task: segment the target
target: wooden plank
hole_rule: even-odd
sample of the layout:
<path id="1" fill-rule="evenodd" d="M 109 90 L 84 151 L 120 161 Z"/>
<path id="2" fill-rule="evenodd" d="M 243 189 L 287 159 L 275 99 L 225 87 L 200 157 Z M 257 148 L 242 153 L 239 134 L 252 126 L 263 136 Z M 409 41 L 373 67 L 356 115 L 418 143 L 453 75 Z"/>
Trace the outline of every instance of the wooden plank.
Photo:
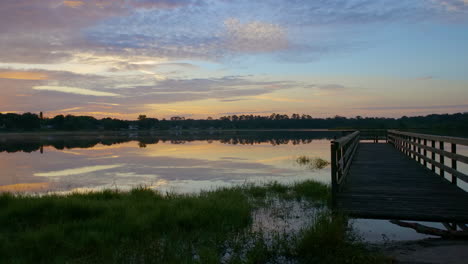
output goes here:
<path id="1" fill-rule="evenodd" d="M 404 155 L 400 150 L 414 155 L 424 161 L 424 154 L 412 149 L 407 149 L 411 146 L 397 149 L 388 144 L 360 143 L 359 148 L 355 155 L 346 180 L 342 185 L 341 191 L 335 195 L 336 204 L 335 208 L 348 214 L 353 217 L 368 218 L 409 220 L 436 221 L 468 222 L 468 194 L 448 181 L 432 172 L 429 168 L 423 166 L 408 156 Z M 444 168 L 448 172 L 447 168 L 454 170 L 450 167 Z"/>

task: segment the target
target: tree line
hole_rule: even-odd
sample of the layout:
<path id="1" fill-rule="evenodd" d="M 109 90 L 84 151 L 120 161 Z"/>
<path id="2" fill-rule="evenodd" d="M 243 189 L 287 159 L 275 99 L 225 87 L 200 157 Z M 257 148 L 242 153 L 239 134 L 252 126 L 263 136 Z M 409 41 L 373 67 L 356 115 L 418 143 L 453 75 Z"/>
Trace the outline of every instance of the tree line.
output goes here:
<path id="1" fill-rule="evenodd" d="M 404 116 L 399 118 L 365 117 L 357 116 L 353 118 L 338 116 L 327 118 L 315 118 L 309 115 L 301 114 L 293 114 L 289 116 L 285 114 L 272 114 L 267 116 L 253 115 L 231 115 L 218 118 L 192 119 L 176 116 L 169 119 L 158 119 L 140 115 L 137 120 L 124 120 L 109 118 L 97 119 L 91 116 L 58 115 L 52 118 L 45 118 L 42 114 L 26 113 L 20 114 L 12 113 L 0 114 L 0 131 L 34 131 L 45 130 L 60 131 L 107 130 L 111 131 L 126 130 L 169 130 L 192 129 L 389 129 L 393 128 L 398 129 L 463 129 L 468 132 L 468 113 L 444 114 L 435 114 L 411 117 Z"/>

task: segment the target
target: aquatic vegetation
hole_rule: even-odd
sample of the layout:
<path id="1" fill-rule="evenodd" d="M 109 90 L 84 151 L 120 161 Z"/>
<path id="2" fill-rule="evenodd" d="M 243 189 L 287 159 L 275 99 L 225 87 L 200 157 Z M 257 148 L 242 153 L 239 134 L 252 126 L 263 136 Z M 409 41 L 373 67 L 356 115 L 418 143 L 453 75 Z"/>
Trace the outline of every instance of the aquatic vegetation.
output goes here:
<path id="1" fill-rule="evenodd" d="M 329 211 L 323 211 L 317 215 L 311 225 L 305 229 L 298 235 L 298 239 L 295 246 L 297 257 L 301 263 L 392 263 L 391 260 L 376 252 L 369 251 L 350 228 L 346 216 L 333 213 Z"/>
<path id="2" fill-rule="evenodd" d="M 301 165 L 299 166 L 304 166 L 312 170 L 322 169 L 330 165 L 330 162 L 319 157 L 314 158 L 303 155 L 301 156 L 300 156 L 295 160 L 297 164 Z"/>
<path id="3" fill-rule="evenodd" d="M 353 259 L 355 255 L 367 257 L 370 252 L 353 244 L 343 221 L 330 220 L 326 206 L 329 195 L 329 186 L 311 181 L 287 185 L 270 183 L 263 186 L 249 185 L 225 188 L 188 195 L 168 193 L 164 195 L 148 189 L 140 188 L 127 192 L 109 190 L 97 192 L 39 196 L 17 195 L 6 193 L 0 195 L 0 257 L 7 263 L 308 263 L 312 259 L 318 263 L 333 260 L 336 252 L 347 249 L 338 255 L 340 261 L 346 257 Z M 329 255 L 319 254 L 321 249 Z M 310 252 L 306 249 L 315 243 Z M 303 224 L 297 225 L 298 218 Z"/>

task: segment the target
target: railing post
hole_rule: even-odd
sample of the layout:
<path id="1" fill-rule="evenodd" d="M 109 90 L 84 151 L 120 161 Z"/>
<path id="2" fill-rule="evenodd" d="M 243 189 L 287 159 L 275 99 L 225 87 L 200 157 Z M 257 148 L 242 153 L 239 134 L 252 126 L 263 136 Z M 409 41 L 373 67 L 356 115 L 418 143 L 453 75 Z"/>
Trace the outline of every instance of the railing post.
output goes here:
<path id="1" fill-rule="evenodd" d="M 337 183 L 338 191 L 340 186 L 339 185 L 341 182 L 342 175 L 343 171 L 342 168 L 344 168 L 346 164 L 344 163 L 346 162 L 343 158 L 343 164 L 340 164 L 340 162 L 343 156 L 343 152 L 344 146 L 340 145 L 339 145 L 336 147 L 337 151 L 337 179 L 338 185 Z"/>
<path id="2" fill-rule="evenodd" d="M 437 160 L 436 159 L 436 153 L 433 151 L 432 150 L 431 159 L 433 161 Z M 431 147 L 435 149 L 436 148 L 436 144 L 435 140 L 431 140 Z M 432 172 L 434 172 L 435 174 L 436 168 L 436 167 L 432 162 L 431 167 Z"/>
<path id="3" fill-rule="evenodd" d="M 387 134 L 387 141 L 395 146 L 399 150 L 425 167 L 432 170 L 432 172 L 439 175 L 444 178 L 447 178 L 452 184 L 457 185 L 459 179 L 460 179 L 467 183 L 468 176 L 462 172 L 458 171 L 458 163 L 460 162 L 468 164 L 468 157 L 457 153 L 457 145 L 468 146 L 468 140 L 462 138 L 448 137 L 433 135 L 428 135 L 406 132 L 390 131 Z M 445 164 L 445 159 L 447 155 L 450 160 L 451 166 Z M 448 145 L 450 145 L 450 151 Z M 430 156 L 428 152 L 431 152 Z"/>
<path id="4" fill-rule="evenodd" d="M 418 145 L 417 150 L 418 154 L 421 155 L 421 147 L 419 146 Z M 421 163 L 421 157 L 419 156 L 417 157 L 418 163 Z M 417 138 L 417 143 L 420 144 L 421 144 L 421 138 Z"/>
<path id="5" fill-rule="evenodd" d="M 454 154 L 456 154 L 457 150 L 456 145 L 457 144 L 453 143 L 451 145 L 451 152 Z M 452 156 L 452 169 L 457 170 L 457 163 L 456 158 L 455 160 Z M 457 178 L 456 176 L 452 174 L 452 179 L 451 183 L 456 185 L 457 183 Z"/>
<path id="6" fill-rule="evenodd" d="M 410 157 L 414 159 L 414 152 L 413 152 L 414 150 L 413 139 L 414 141 L 413 137 L 410 137 L 409 140 L 409 146 L 410 152 L 409 150 Z"/>
<path id="7" fill-rule="evenodd" d="M 331 169 L 332 197 L 332 206 L 336 206 L 336 197 L 338 185 L 337 176 L 338 176 L 337 165 L 337 144 L 334 140 L 331 143 Z"/>
<path id="8" fill-rule="evenodd" d="M 443 151 L 444 149 L 444 143 L 443 141 L 439 141 L 439 145 L 440 147 L 439 149 Z M 443 166 L 444 164 L 444 155 L 440 154 L 439 156 L 440 158 L 440 162 Z M 441 177 L 445 177 L 445 174 L 443 168 L 440 168 L 440 175 Z"/>
<path id="9" fill-rule="evenodd" d="M 406 140 L 404 144 L 405 144 L 405 153 L 408 157 L 410 155 L 409 148 L 409 141 L 408 143 L 409 139 L 409 136 L 404 136 L 405 140 Z"/>
<path id="10" fill-rule="evenodd" d="M 403 136 L 403 137 L 405 140 L 404 144 L 405 148 L 405 153 L 408 157 L 409 156 L 409 152 L 408 150 L 409 144 L 407 140 L 409 140 L 409 137 L 407 136 Z"/>
<path id="11" fill-rule="evenodd" d="M 428 158 L 427 157 L 427 152 L 426 148 L 425 148 L 424 147 L 423 153 L 424 157 Z M 423 144 L 425 147 L 427 147 L 427 139 L 424 139 L 423 142 Z M 423 161 L 424 168 L 425 166 L 427 169 L 427 162 L 425 158 Z"/>

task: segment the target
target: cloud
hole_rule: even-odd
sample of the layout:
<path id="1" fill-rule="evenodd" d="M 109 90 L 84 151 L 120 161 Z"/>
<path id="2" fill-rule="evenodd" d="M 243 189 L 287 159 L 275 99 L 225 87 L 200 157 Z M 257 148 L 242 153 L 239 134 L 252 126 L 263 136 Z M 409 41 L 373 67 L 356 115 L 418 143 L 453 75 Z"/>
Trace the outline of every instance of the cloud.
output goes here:
<path id="1" fill-rule="evenodd" d="M 239 99 L 222 99 L 218 101 L 225 102 L 236 102 L 241 101 L 250 100 L 252 99 L 241 98 L 237 98 Z"/>
<path id="2" fill-rule="evenodd" d="M 240 52 L 269 52 L 286 49 L 288 47 L 288 43 L 286 29 L 278 25 L 257 21 L 253 21 L 245 23 L 241 23 L 237 18 L 229 18 L 224 21 L 224 23 L 226 30 L 226 36 L 227 48 L 233 51 Z"/>
<path id="3" fill-rule="evenodd" d="M 278 112 L 278 110 L 272 109 L 273 110 L 263 111 L 258 111 L 242 112 L 243 111 L 235 112 L 229 112 L 217 113 L 220 115 L 234 115 L 251 114 L 270 114 L 274 112 Z"/>
<path id="4" fill-rule="evenodd" d="M 468 109 L 468 104 L 463 104 L 459 105 L 438 105 L 418 106 L 382 106 L 353 108 L 353 109 L 360 110 L 401 110 L 422 109 L 446 109 L 459 108 L 463 108 Z"/>
<path id="5" fill-rule="evenodd" d="M 416 80 L 421 80 L 422 81 L 427 80 L 431 80 L 435 78 L 432 76 L 427 75 L 429 76 L 424 76 L 416 78 Z"/>
<path id="6" fill-rule="evenodd" d="M 452 12 L 468 12 L 468 0 L 432 0 L 433 3 L 441 7 L 447 11 Z"/>
<path id="7" fill-rule="evenodd" d="M 69 61 L 76 52 L 90 51 L 97 53 L 109 53 L 111 49 L 101 46 L 84 35 L 83 30 L 107 19 L 120 16 L 127 16 L 138 10 L 148 8 L 152 10 L 173 8 L 191 4 L 192 0 L 98 0 L 76 1 L 50 0 L 33 1 L 27 0 L 17 0 L 13 1 L 1 1 L 0 6 L 0 51 L 0 62 L 39 63 L 53 63 Z"/>
<path id="8" fill-rule="evenodd" d="M 131 2 L 131 5 L 142 8 L 176 8 L 188 5 L 193 3 L 193 1 L 191 0 L 135 0 Z"/>
<path id="9" fill-rule="evenodd" d="M 69 7 L 75 8 L 80 7 L 84 5 L 84 2 L 82 1 L 73 1 L 69 0 L 67 1 L 63 1 L 63 4 Z"/>
<path id="10" fill-rule="evenodd" d="M 260 96 L 255 96 L 254 98 L 256 99 L 273 101 L 274 102 L 287 102 L 302 103 L 307 102 L 310 100 L 296 99 L 292 98 L 288 98 L 284 96 L 278 97 L 280 96 L 270 96 L 262 95 Z"/>
<path id="11" fill-rule="evenodd" d="M 42 111 L 51 115 L 60 114 L 66 111 L 71 114 L 95 115 L 99 117 L 105 117 L 109 116 L 125 118 L 147 110 L 147 105 L 156 104 L 167 104 L 211 99 L 228 101 L 241 100 L 253 100 L 241 98 L 268 94 L 277 91 L 291 89 L 304 85 L 294 81 L 283 81 L 279 80 L 273 81 L 257 80 L 251 76 L 229 76 L 218 78 L 170 79 L 159 81 L 149 77 L 141 76 L 121 76 L 117 78 L 111 76 L 107 77 L 87 74 L 77 74 L 68 72 L 50 71 L 36 71 L 40 73 L 49 76 L 49 80 L 26 80 L 0 79 L 0 86 L 9 88 L 2 91 L 0 99 L 1 111 L 38 112 Z M 147 84 L 141 86 L 142 82 Z"/>
<path id="12" fill-rule="evenodd" d="M 34 86 L 33 88 L 34 90 L 45 91 L 54 91 L 64 93 L 68 93 L 82 95 L 99 96 L 97 97 L 105 96 L 110 97 L 119 96 L 119 94 L 98 91 L 80 88 L 63 86 Z"/>
<path id="13" fill-rule="evenodd" d="M 0 78 L 3 79 L 8 79 L 27 80 L 44 80 L 48 79 L 48 76 L 42 72 L 37 72 L 19 71 L 0 71 Z"/>
<path id="14" fill-rule="evenodd" d="M 326 84 L 322 85 L 314 85 L 318 88 L 322 90 L 329 90 L 327 91 L 333 90 L 331 91 L 343 90 L 348 89 L 344 86 L 339 84 Z"/>
<path id="15" fill-rule="evenodd" d="M 70 62 L 77 58 L 75 54 L 88 52 L 98 56 L 108 55 L 125 57 L 140 56 L 163 58 L 171 60 L 194 59 L 217 61 L 236 58 L 244 54 L 270 53 L 282 60 L 297 61 L 311 61 L 327 53 L 343 50 L 354 45 L 353 39 L 359 39 L 354 30 L 350 30 L 350 26 L 395 21 L 411 22 L 437 19 L 450 16 L 451 10 L 467 10 L 466 0 L 426 0 L 404 1 L 382 0 L 344 0 L 316 1 L 296 0 L 292 1 L 276 0 L 254 1 L 140 0 L 90 0 L 86 1 L 72 0 L 43 0 L 39 1 L 18 0 L 14 1 L 2 1 L 0 11 L 0 62 L 37 63 L 47 63 Z M 134 64 L 123 62 L 117 63 L 110 67 L 112 72 L 138 70 L 148 70 L 152 66 Z M 324 37 L 324 26 L 330 34 Z"/>

